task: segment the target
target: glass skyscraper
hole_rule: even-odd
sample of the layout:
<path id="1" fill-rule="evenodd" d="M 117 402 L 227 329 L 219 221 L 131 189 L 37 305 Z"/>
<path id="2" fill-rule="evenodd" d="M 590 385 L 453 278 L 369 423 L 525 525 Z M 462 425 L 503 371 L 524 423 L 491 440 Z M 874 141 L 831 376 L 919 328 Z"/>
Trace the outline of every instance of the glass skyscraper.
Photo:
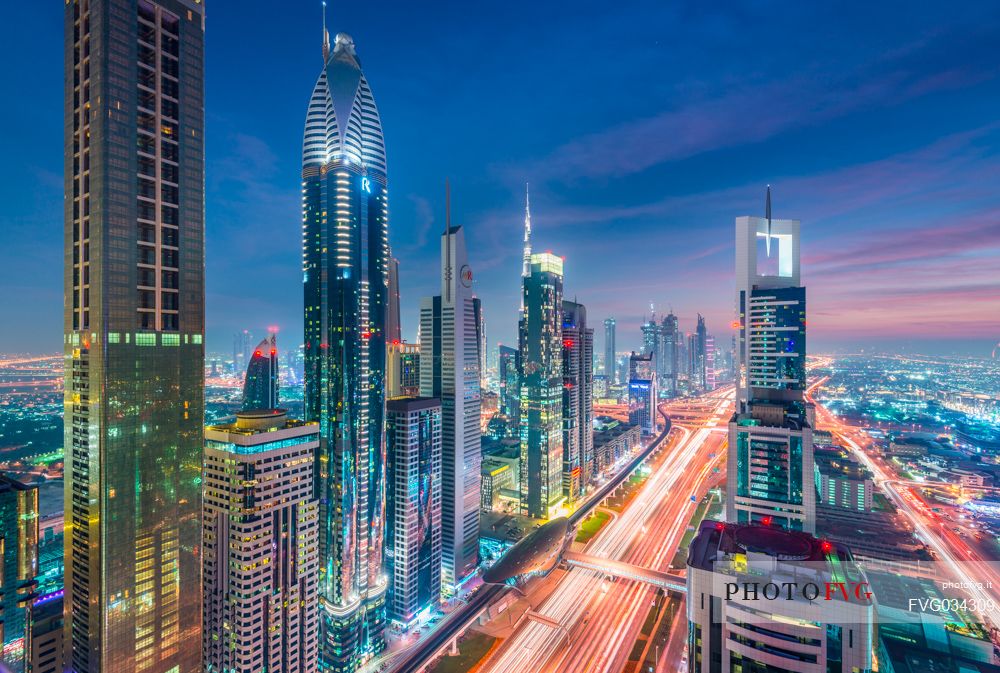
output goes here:
<path id="1" fill-rule="evenodd" d="M 269 339 L 264 339 L 257 347 L 253 353 L 248 366 L 244 383 L 242 406 L 243 411 L 267 409 L 273 409 L 278 407 L 278 360 L 275 335 L 271 335 Z"/>
<path id="2" fill-rule="evenodd" d="M 39 573 L 39 504 L 37 488 L 0 473 L 0 647 L 0 670 L 18 673 L 28 670 L 32 601 L 35 596 L 36 580 Z"/>
<path id="3" fill-rule="evenodd" d="M 116 672 L 189 673 L 201 672 L 201 641 L 200 523 L 204 345 L 204 5 L 198 0 L 70 0 L 65 3 L 65 192 L 64 207 L 65 275 L 64 343 L 65 363 L 65 600 L 72 670 L 78 673 Z"/>
<path id="4" fill-rule="evenodd" d="M 737 409 L 729 425 L 727 520 L 738 523 L 764 523 L 812 533 L 815 529 L 815 485 L 812 430 L 812 406 L 805 401 L 806 379 L 806 292 L 800 284 L 799 236 L 800 224 L 797 220 L 771 220 L 769 211 L 767 218 L 741 217 L 736 220 L 737 297 L 739 314 Z"/>
<path id="5" fill-rule="evenodd" d="M 442 545 L 441 506 L 441 402 L 435 398 L 401 397 L 387 402 L 387 458 L 388 462 L 386 551 L 387 555 L 387 572 L 392 582 L 389 605 L 389 618 L 408 626 L 423 609 L 437 604 L 441 595 L 441 549 Z"/>
<path id="6" fill-rule="evenodd" d="M 563 354 L 562 333 L 563 309 L 563 260 L 549 252 L 530 256 L 530 273 L 523 277 L 523 310 L 519 328 L 521 370 L 520 423 L 520 509 L 522 514 L 539 518 L 550 518 L 566 499 L 563 493 Z"/>
<path id="7" fill-rule="evenodd" d="M 563 412 L 563 489 L 569 503 L 575 503 L 583 498 L 593 471 L 593 329 L 587 326 L 587 314 L 585 306 L 576 302 L 562 301 L 562 332 Z"/>
<path id="8" fill-rule="evenodd" d="M 608 385 L 613 385 L 617 383 L 616 368 L 616 321 L 613 316 L 604 320 L 605 335 L 604 348 L 604 361 L 603 372 L 608 382 Z"/>
<path id="9" fill-rule="evenodd" d="M 317 495 L 320 503 L 320 670 L 353 671 L 360 660 L 384 649 L 385 597 L 387 586 L 383 565 L 385 489 L 385 447 L 384 434 L 386 337 L 389 291 L 388 211 L 386 161 L 379 113 L 349 35 L 337 34 L 332 50 L 324 37 L 324 63 L 309 101 L 304 134 L 302 176 L 305 367 L 305 417 L 320 424 L 321 443 L 316 462 Z"/>

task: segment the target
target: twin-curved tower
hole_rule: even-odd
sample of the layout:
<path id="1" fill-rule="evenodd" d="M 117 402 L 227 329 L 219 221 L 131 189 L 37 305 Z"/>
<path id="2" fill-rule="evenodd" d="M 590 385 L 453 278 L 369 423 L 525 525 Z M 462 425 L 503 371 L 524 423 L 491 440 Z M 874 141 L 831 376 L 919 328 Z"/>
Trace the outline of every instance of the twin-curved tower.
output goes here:
<path id="1" fill-rule="evenodd" d="M 385 485 L 384 392 L 389 253 L 386 162 L 380 118 L 369 86 L 361 70 L 352 39 L 341 32 L 330 50 L 328 35 L 324 35 L 324 65 L 312 93 L 305 122 L 302 175 L 305 366 L 305 419 L 320 422 L 321 445 L 316 457 L 316 489 L 320 502 L 320 669 L 324 671 L 353 671 L 359 660 L 384 648 L 385 597 L 388 586 L 383 571 L 383 543 L 385 520 Z"/>

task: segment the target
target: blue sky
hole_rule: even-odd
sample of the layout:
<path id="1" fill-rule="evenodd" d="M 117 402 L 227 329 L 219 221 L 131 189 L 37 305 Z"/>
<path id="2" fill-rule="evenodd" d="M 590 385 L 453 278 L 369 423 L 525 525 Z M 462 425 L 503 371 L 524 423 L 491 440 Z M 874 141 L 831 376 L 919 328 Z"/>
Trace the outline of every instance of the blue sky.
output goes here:
<path id="1" fill-rule="evenodd" d="M 413 337 L 419 297 L 438 291 L 437 233 L 443 225 L 444 178 L 452 180 L 453 220 L 465 226 L 491 341 L 513 342 L 515 333 L 524 181 L 531 181 L 535 247 L 566 256 L 566 294 L 586 304 L 595 326 L 609 314 L 618 318 L 620 348 L 639 347 L 638 326 L 652 301 L 660 311 L 671 305 L 688 331 L 701 311 L 720 342 L 727 342 L 733 306 L 733 218 L 763 212 L 764 185 L 773 184 L 775 216 L 802 219 L 804 279 L 809 291 L 810 342 L 814 349 L 867 346 L 988 353 L 1000 331 L 1000 3 L 973 3 L 634 3 L 560 3 L 330 3 L 330 32 L 350 32 L 381 111 L 389 161 L 391 246 L 401 262 L 404 332 Z M 228 352 L 234 330 L 278 324 L 285 344 L 298 343 L 301 333 L 299 174 L 302 130 L 307 99 L 321 67 L 320 2 L 209 1 L 206 29 L 208 349 Z M 0 351 L 56 351 L 62 339 L 62 3 L 21 3 L 8 9 L 0 38 L 4 66 L 0 176 L 0 316 Z"/>

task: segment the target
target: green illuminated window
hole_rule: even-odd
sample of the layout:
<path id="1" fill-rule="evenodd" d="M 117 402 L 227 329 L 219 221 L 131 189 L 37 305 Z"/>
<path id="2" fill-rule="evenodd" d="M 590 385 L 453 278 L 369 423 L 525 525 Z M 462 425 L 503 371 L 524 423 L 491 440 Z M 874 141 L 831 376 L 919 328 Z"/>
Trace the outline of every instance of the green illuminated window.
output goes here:
<path id="1" fill-rule="evenodd" d="M 142 333 L 137 333 L 135 340 L 136 345 L 141 346 L 156 346 L 156 334 Z"/>

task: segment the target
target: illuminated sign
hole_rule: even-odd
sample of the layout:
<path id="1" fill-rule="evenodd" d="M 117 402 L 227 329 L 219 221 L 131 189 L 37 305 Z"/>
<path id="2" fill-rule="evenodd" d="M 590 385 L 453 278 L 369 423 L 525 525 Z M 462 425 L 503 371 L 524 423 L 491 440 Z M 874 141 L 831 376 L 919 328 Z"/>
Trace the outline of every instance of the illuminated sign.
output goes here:
<path id="1" fill-rule="evenodd" d="M 370 181 L 368 177 L 362 177 L 361 186 L 363 191 L 370 194 L 371 192 L 371 186 Z"/>
<path id="2" fill-rule="evenodd" d="M 473 279 L 473 274 L 470 267 L 464 264 L 460 271 L 460 279 L 464 287 L 470 287 Z"/>

